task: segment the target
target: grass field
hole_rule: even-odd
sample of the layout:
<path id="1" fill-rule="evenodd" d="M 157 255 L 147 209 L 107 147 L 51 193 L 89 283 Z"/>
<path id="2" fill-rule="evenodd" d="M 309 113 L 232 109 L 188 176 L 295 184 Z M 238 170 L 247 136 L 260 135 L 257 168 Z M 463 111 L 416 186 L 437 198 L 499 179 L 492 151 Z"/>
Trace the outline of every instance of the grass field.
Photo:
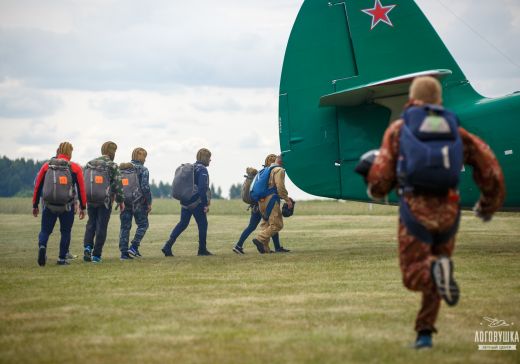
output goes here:
<path id="1" fill-rule="evenodd" d="M 248 241 L 245 256 L 237 256 L 230 249 L 249 219 L 244 205 L 235 201 L 215 201 L 209 217 L 208 247 L 216 256 L 197 258 L 196 227 L 194 221 L 174 246 L 175 258 L 164 258 L 159 250 L 178 218 L 177 204 L 170 200 L 156 201 L 150 227 L 141 249 L 144 259 L 120 262 L 117 244 L 119 228 L 118 216 L 113 214 L 101 265 L 76 260 L 66 267 L 54 265 L 58 250 L 59 227 L 49 241 L 48 265 L 40 268 L 36 262 L 39 221 L 30 215 L 31 208 L 29 199 L 0 199 L 0 363 L 42 362 L 47 363 L 343 363 L 520 363 L 520 352 L 478 351 L 474 339 L 476 330 L 482 330 L 483 316 L 497 317 L 515 325 L 510 328 L 517 331 L 520 324 L 520 217 L 511 213 L 500 213 L 490 224 L 483 224 L 465 211 L 454 259 L 462 296 L 459 305 L 453 308 L 442 307 L 438 322 L 439 334 L 434 337 L 434 349 L 418 352 L 407 348 L 414 338 L 413 325 L 421 296 L 402 287 L 397 258 L 395 207 L 328 201 L 299 202 L 296 215 L 287 220 L 281 236 L 283 245 L 293 251 L 287 254 L 258 255 Z M 81 254 L 85 220 L 74 225 L 71 252 Z"/>

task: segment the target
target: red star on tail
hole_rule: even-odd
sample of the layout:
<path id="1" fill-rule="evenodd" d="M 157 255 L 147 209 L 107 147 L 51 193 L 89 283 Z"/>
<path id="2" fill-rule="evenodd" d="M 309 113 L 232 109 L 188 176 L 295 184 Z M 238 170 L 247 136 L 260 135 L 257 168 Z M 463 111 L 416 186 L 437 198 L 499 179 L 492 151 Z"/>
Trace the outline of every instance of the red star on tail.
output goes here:
<path id="1" fill-rule="evenodd" d="M 366 13 L 372 17 L 371 30 L 380 22 L 386 23 L 391 26 L 393 26 L 392 22 L 388 16 L 388 13 L 397 5 L 382 6 L 380 0 L 375 0 L 374 7 L 369 9 L 363 9 L 362 12 Z"/>

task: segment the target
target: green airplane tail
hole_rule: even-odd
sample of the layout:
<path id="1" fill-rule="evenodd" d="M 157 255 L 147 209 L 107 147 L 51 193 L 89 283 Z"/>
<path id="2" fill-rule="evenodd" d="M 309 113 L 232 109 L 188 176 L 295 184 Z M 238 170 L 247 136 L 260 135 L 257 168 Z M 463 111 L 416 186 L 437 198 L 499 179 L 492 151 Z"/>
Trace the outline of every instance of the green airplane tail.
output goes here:
<path id="1" fill-rule="evenodd" d="M 408 0 L 361 0 L 355 1 L 332 2 L 329 6 L 343 8 L 346 18 L 346 35 L 349 41 L 349 49 L 352 61 L 351 72 L 347 77 L 337 80 L 337 89 L 344 89 L 378 81 L 399 77 L 404 75 L 434 70 L 443 69 L 451 71 L 450 82 L 461 82 L 466 80 L 464 75 L 435 31 L 414 1 Z"/>
<path id="2" fill-rule="evenodd" d="M 407 98 L 409 83 L 417 75 L 434 75 L 443 83 L 445 105 L 450 106 L 462 101 L 479 98 L 439 37 L 417 5 L 411 0 L 367 0 L 345 1 L 307 0 L 302 6 L 293 27 L 287 46 L 280 83 L 279 120 L 280 144 L 288 174 L 295 184 L 307 192 L 320 196 L 359 200 L 366 200 L 365 185 L 353 171 L 356 162 L 363 153 L 379 146 L 384 131 L 390 121 L 398 117 Z"/>

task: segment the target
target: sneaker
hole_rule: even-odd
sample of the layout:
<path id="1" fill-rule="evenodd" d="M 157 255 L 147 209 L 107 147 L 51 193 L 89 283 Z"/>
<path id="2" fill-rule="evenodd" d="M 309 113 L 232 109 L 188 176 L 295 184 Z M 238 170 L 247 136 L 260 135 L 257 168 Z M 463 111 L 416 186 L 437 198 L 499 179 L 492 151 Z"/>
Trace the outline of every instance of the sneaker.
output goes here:
<path id="1" fill-rule="evenodd" d="M 38 259 L 37 261 L 39 266 L 45 266 L 47 257 L 46 256 L 46 247 L 40 245 L 38 255 Z"/>
<path id="2" fill-rule="evenodd" d="M 123 252 L 122 254 L 121 252 L 120 260 L 130 260 L 135 259 L 128 253 L 130 252 Z"/>
<path id="3" fill-rule="evenodd" d="M 245 254 L 242 247 L 241 247 L 237 245 L 235 245 L 232 250 L 234 252 L 237 254 Z"/>
<path id="4" fill-rule="evenodd" d="M 77 258 L 78 257 L 77 255 L 73 255 L 69 252 L 67 252 L 65 259 L 69 260 L 73 260 Z"/>
<path id="5" fill-rule="evenodd" d="M 432 348 L 433 345 L 432 340 L 431 333 L 430 335 L 426 334 L 421 334 L 423 335 L 418 335 L 418 336 L 415 342 L 412 346 L 413 348 L 417 349 L 421 349 Z"/>
<path id="6" fill-rule="evenodd" d="M 280 248 L 275 250 L 276 253 L 286 253 L 291 251 L 288 249 L 283 248 L 285 247 L 280 247 Z"/>
<path id="7" fill-rule="evenodd" d="M 209 256 L 213 255 L 212 253 L 207 250 L 203 250 L 205 251 L 198 251 L 198 254 L 196 255 L 201 256 Z"/>
<path id="8" fill-rule="evenodd" d="M 453 264 L 450 258 L 443 256 L 433 262 L 432 267 L 432 272 L 433 278 L 439 294 L 445 301 L 450 307 L 456 305 L 459 299 L 460 292 L 457 284 L 453 277 Z"/>
<path id="9" fill-rule="evenodd" d="M 264 254 L 265 253 L 264 246 L 259 240 L 255 239 L 252 240 L 252 241 L 254 245 L 255 245 L 257 249 L 260 254 Z"/>
<path id="10" fill-rule="evenodd" d="M 84 250 L 84 255 L 83 260 L 86 262 L 90 262 L 92 257 L 92 248 L 90 246 L 86 246 Z"/>
<path id="11" fill-rule="evenodd" d="M 128 254 L 132 255 L 134 257 L 139 258 L 137 257 L 142 257 L 138 249 L 138 247 L 132 245 L 128 250 Z"/>
<path id="12" fill-rule="evenodd" d="M 58 259 L 57 261 L 57 265 L 70 265 L 70 261 L 69 263 L 66 259 Z"/>
<path id="13" fill-rule="evenodd" d="M 102 261 L 101 257 L 96 256 L 92 256 L 91 259 L 92 263 L 101 263 Z"/>

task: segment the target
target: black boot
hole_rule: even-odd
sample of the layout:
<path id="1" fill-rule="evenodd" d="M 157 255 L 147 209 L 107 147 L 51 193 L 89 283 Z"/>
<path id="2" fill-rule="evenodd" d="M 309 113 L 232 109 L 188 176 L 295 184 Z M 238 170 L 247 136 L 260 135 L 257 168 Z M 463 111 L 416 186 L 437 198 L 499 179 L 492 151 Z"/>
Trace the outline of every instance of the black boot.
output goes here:
<path id="1" fill-rule="evenodd" d="M 209 256 L 214 255 L 206 249 L 202 250 L 200 248 L 197 255 L 200 256 Z"/>
<path id="2" fill-rule="evenodd" d="M 172 245 L 174 244 L 169 242 L 171 241 L 167 241 L 164 246 L 163 246 L 161 250 L 165 256 L 166 257 L 172 257 L 174 256 L 172 250 Z"/>

